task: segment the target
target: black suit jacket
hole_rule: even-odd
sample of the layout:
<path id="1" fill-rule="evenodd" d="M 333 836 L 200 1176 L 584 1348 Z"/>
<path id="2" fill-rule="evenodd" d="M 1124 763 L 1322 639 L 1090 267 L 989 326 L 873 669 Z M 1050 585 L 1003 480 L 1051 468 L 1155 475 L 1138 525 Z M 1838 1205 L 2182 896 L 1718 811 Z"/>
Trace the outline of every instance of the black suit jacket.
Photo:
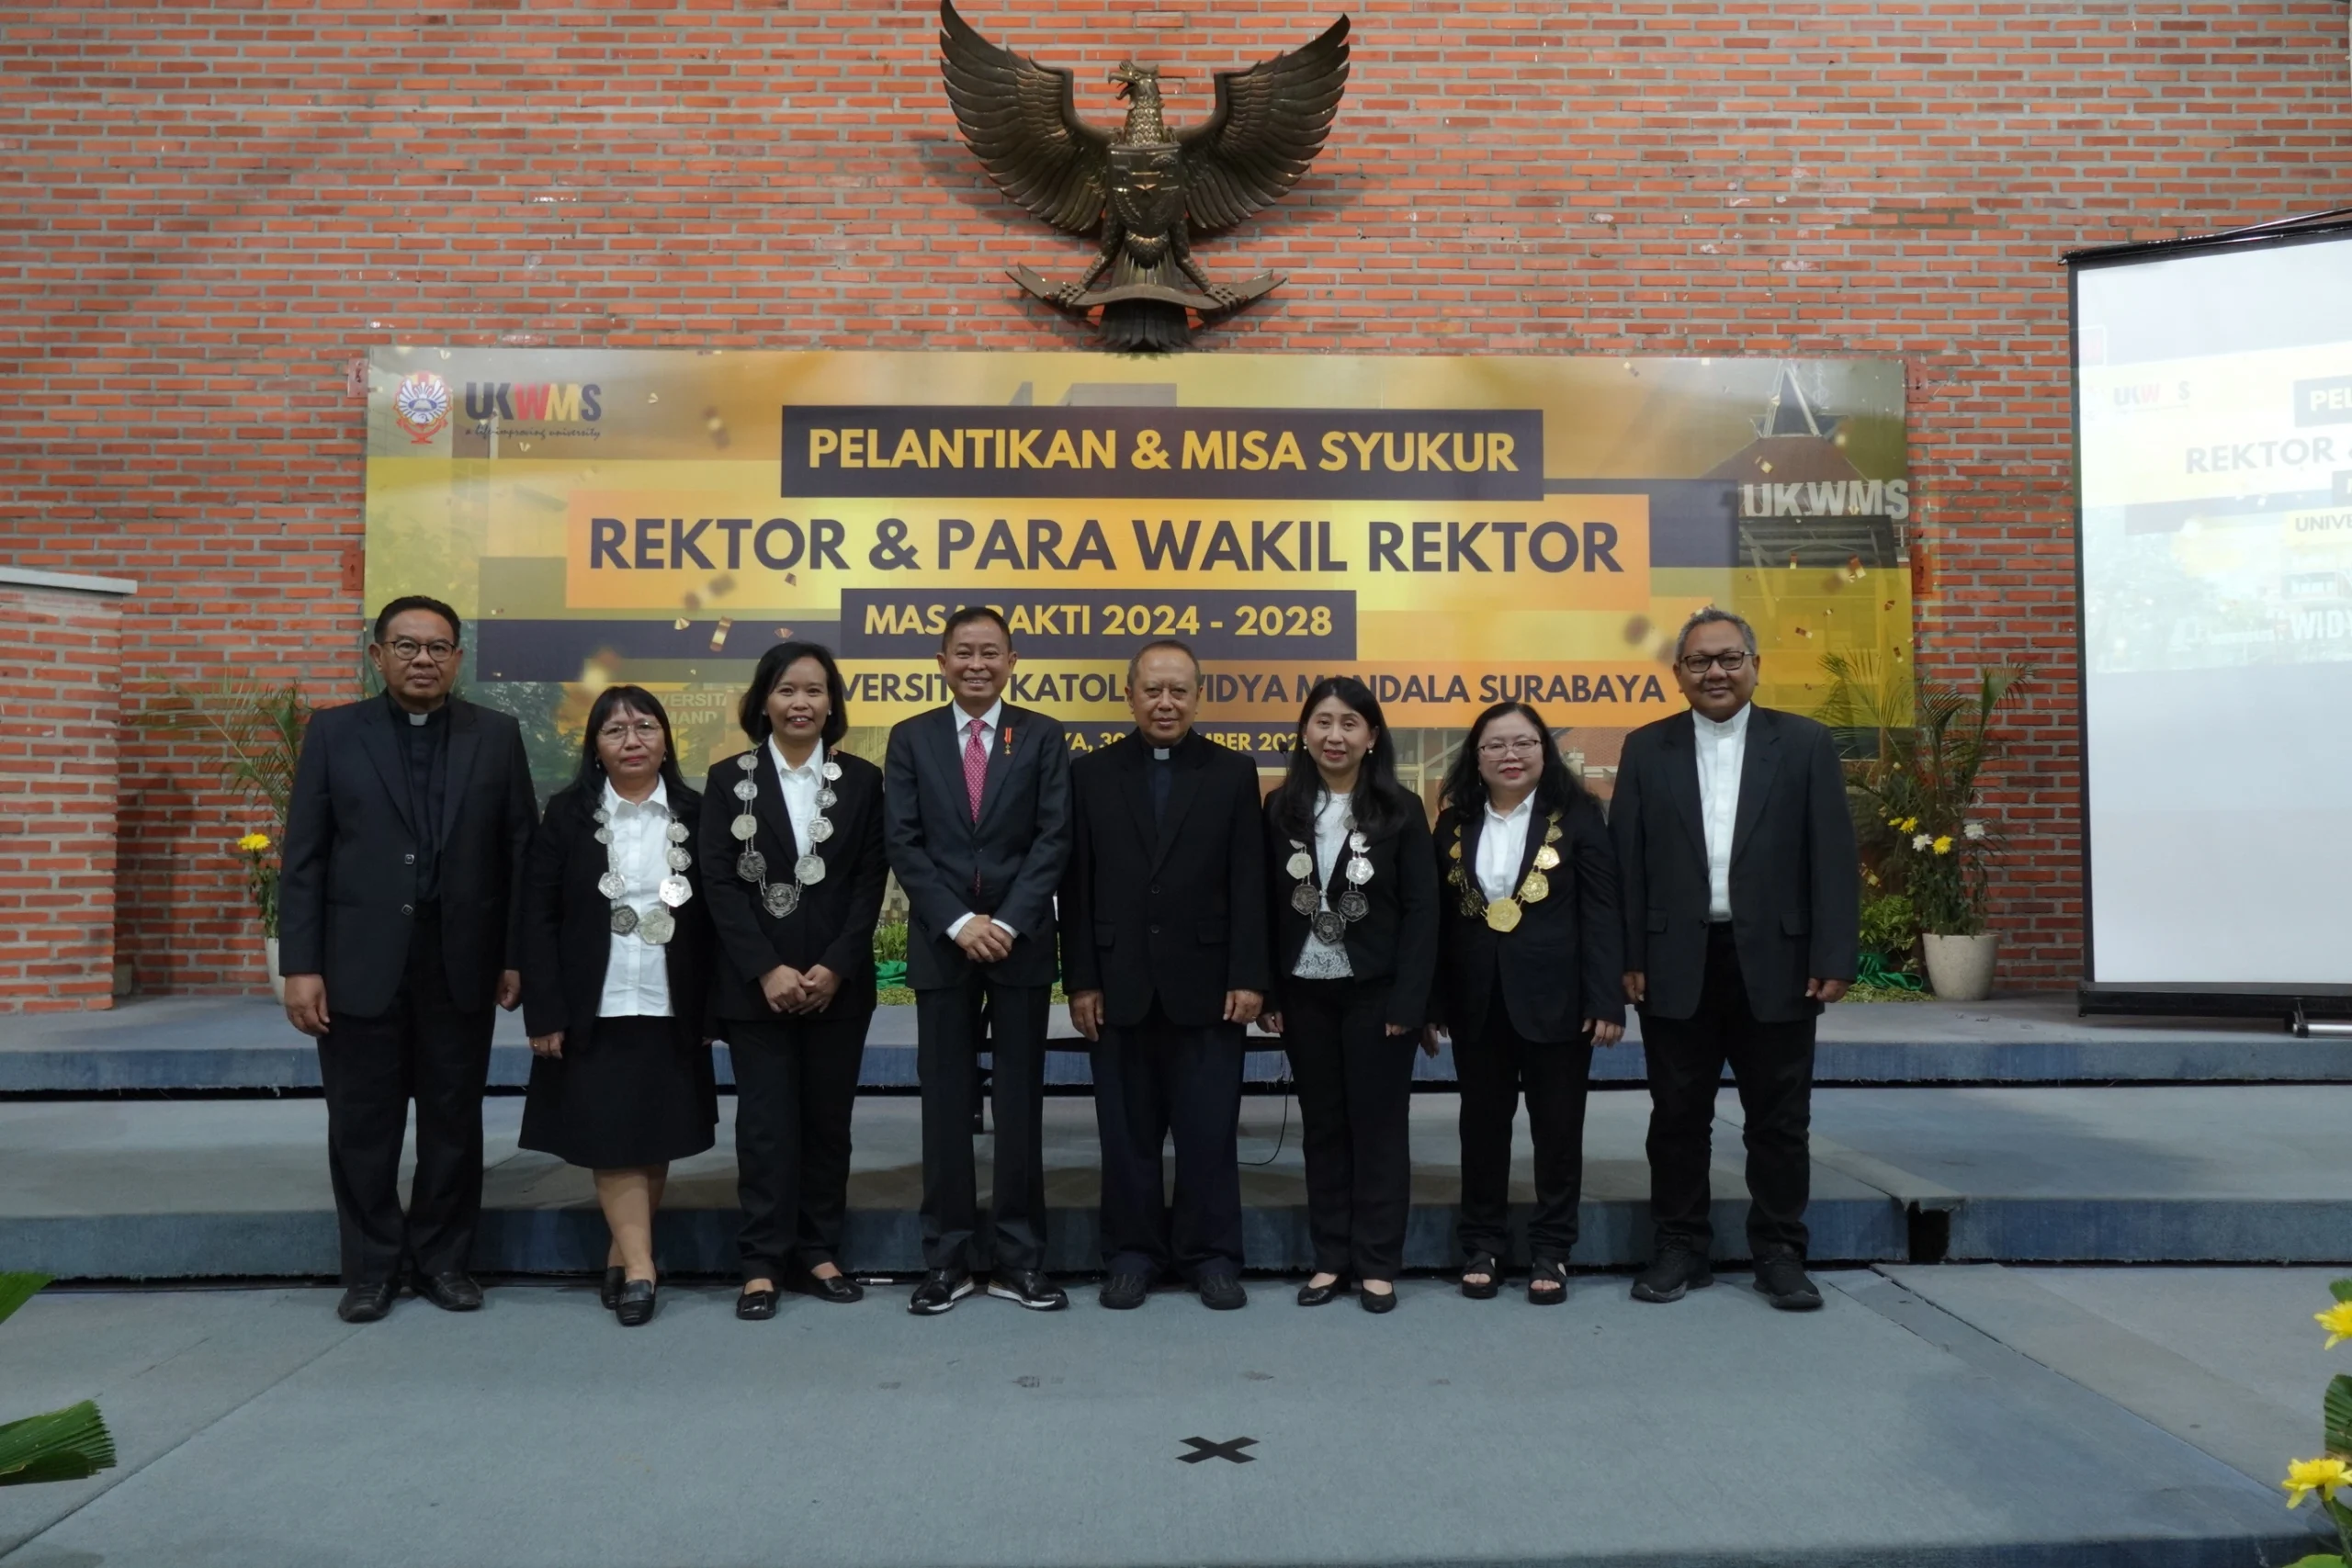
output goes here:
<path id="1" fill-rule="evenodd" d="M 524 1006 L 526 1030 L 535 1036 L 563 1031 L 567 1058 L 590 1046 L 595 1034 L 613 939 L 609 922 L 611 904 L 596 885 L 608 867 L 607 847 L 595 840 L 594 812 L 602 802 L 602 782 L 590 788 L 569 786 L 551 798 L 532 846 L 521 903 Z M 675 1034 L 684 1048 L 697 1048 L 705 1038 L 712 938 L 709 914 L 699 868 L 690 865 L 684 872 L 695 896 L 674 910 L 677 930 L 662 948 Z M 669 805 L 691 833 L 697 822 L 702 797 L 673 789 Z"/>
<path id="2" fill-rule="evenodd" d="M 827 865 L 824 879 L 805 887 L 795 911 L 780 919 L 766 913 L 756 885 L 741 879 L 735 863 L 745 844 L 732 836 L 731 824 L 741 809 L 733 786 L 747 776 L 735 757 L 718 763 L 708 775 L 698 841 L 701 874 L 718 939 L 711 1010 L 719 1019 L 768 1020 L 780 1016 L 766 1005 L 759 977 L 780 964 L 802 971 L 820 964 L 840 976 L 840 987 L 823 1017 L 838 1018 L 876 1006 L 873 943 L 888 873 L 883 852 L 882 774 L 870 761 L 832 750 L 827 760 L 839 762 L 842 776 L 831 784 L 837 802 L 824 812 L 835 830 L 815 852 Z M 788 882 L 803 848 L 795 838 L 772 751 L 764 742 L 754 750 L 756 837 L 749 843 L 764 856 L 769 883 Z"/>
<path id="3" fill-rule="evenodd" d="M 1431 856 L 1429 828 L 1417 800 L 1396 829 L 1368 839 L 1365 853 L 1374 874 L 1363 887 L 1369 907 L 1362 919 L 1349 924 L 1344 944 L 1352 978 L 1362 981 L 1391 980 L 1386 1022 L 1417 1030 L 1427 1021 L 1432 979 L 1436 969 L 1440 888 Z M 1296 883 L 1285 868 L 1297 845 L 1313 853 L 1312 830 L 1295 840 L 1277 824 L 1271 796 L 1262 813 L 1269 897 L 1272 919 L 1274 989 L 1268 1010 L 1279 1010 L 1279 991 L 1294 980 L 1294 970 L 1311 934 L 1311 923 L 1290 902 Z M 1349 857 L 1343 851 L 1324 890 L 1332 901 L 1348 887 L 1344 872 Z"/>
<path id="4" fill-rule="evenodd" d="M 918 990 L 959 985 L 970 966 L 963 952 L 945 932 L 966 912 L 989 914 L 1017 932 L 1012 953 L 988 969 L 991 978 L 1011 986 L 1051 986 L 1057 975 L 1054 896 L 1062 879 L 1069 850 L 1069 761 L 1064 730 L 1054 717 L 1007 703 L 988 761 L 979 821 L 973 822 L 964 776 L 962 727 L 968 719 L 954 704 L 902 721 L 892 728 L 886 755 L 884 808 L 888 864 L 910 899 L 909 984 Z"/>
<path id="5" fill-rule="evenodd" d="M 1852 980 L 1859 957 L 1859 868 L 1855 833 L 1835 739 L 1824 726 L 1801 716 L 1754 706 L 1746 737 L 1729 875 L 1735 941 L 1752 1012 L 1759 1021 L 1789 1021 L 1821 1010 L 1804 993 L 1809 978 Z M 1634 730 L 1624 744 L 1611 809 L 1611 829 L 1623 878 L 1626 967 L 1645 975 L 1647 1012 L 1668 1019 L 1690 1018 L 1698 1009 L 1705 966 L 1709 881 L 1693 720 L 1688 712 Z"/>
<path id="6" fill-rule="evenodd" d="M 365 1018 L 390 1010 L 404 974 L 416 897 L 417 824 L 413 824 L 405 762 L 390 705 L 380 697 L 320 710 L 312 716 L 303 739 L 291 794 L 280 882 L 280 972 L 323 976 L 330 1012 Z M 438 863 L 443 955 L 451 998 L 462 1010 L 490 1009 L 502 971 L 520 965 L 518 894 L 537 813 L 517 723 L 509 716 L 451 697 Z"/>
<path id="7" fill-rule="evenodd" d="M 1447 878 L 1458 863 L 1474 892 L 1478 843 L 1486 824 L 1484 808 L 1464 815 L 1450 807 L 1441 815 L 1434 836 L 1434 863 L 1442 882 L 1440 932 L 1442 1019 L 1456 1041 L 1481 1037 L 1498 981 L 1512 1030 L 1530 1043 L 1557 1043 L 1581 1038 L 1583 1020 L 1622 1023 L 1624 1014 L 1619 880 L 1606 826 L 1597 804 L 1585 795 L 1562 815 L 1558 865 L 1546 874 L 1551 891 L 1541 900 L 1523 904 L 1521 923 L 1510 933 L 1497 932 L 1484 921 L 1485 894 L 1478 892 L 1479 915 L 1464 915 L 1463 891 Z M 1546 838 L 1547 814 L 1532 810 L 1517 874 L 1523 880 Z M 1461 828 L 1459 863 L 1453 855 L 1457 823 Z"/>
<path id="8" fill-rule="evenodd" d="M 1064 982 L 1069 992 L 1102 990 L 1106 1022 L 1125 1028 L 1143 1022 L 1156 996 L 1170 1021 L 1183 1027 L 1220 1024 L 1227 990 L 1266 991 L 1268 980 L 1263 871 L 1259 840 L 1257 772 L 1250 759 L 1193 732 L 1173 749 L 1170 791 L 1161 823 L 1155 825 L 1148 776 L 1151 745 L 1136 733 L 1070 764 L 1072 848 L 1061 896 Z"/>

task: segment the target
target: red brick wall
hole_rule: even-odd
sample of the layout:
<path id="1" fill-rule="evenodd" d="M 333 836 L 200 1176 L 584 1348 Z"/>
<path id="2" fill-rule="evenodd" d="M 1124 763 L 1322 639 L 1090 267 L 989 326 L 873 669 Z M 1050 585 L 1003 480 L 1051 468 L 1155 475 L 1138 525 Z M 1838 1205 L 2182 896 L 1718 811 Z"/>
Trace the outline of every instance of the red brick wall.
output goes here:
<path id="1" fill-rule="evenodd" d="M 1013 296 L 998 265 L 1077 256 L 997 197 L 952 139 L 923 0 L 404 6 L 198 1 L 168 8 L 14 6 L 0 26 L 0 198 L 19 216 L 0 241 L 0 398 L 13 484 L 0 502 L 0 555 L 141 580 L 130 652 L 141 670 L 291 671 L 335 696 L 355 665 L 362 405 L 344 389 L 346 362 L 378 343 L 1080 349 L 1079 331 Z M 1946 1 L 1787 8 L 1708 0 L 1387 0 L 1356 6 L 1355 75 L 1332 142 L 1302 190 L 1208 254 L 1227 274 L 1272 265 L 1291 283 L 1212 341 L 1253 351 L 1895 355 L 1912 367 L 1912 449 L 1931 573 L 1918 636 L 1931 669 L 2028 656 L 2043 667 L 2002 804 L 2018 852 L 1998 908 L 2008 985 L 2063 985 L 2077 973 L 2079 938 L 2064 250 L 2088 243 L 2203 231 L 2336 205 L 2352 183 L 2344 11 L 2337 0 L 2053 6 Z M 192 762 L 138 746 L 126 818 L 125 943 L 147 985 L 255 984 L 261 976 L 214 799 Z M 975 0 L 967 14 L 993 37 L 1060 62 L 1136 54 L 1199 70 L 1244 62 L 1311 36 L 1342 1 L 1159 0 L 1159 8 Z M 1180 123 L 1204 112 L 1200 75 L 1170 104 Z"/>
<path id="2" fill-rule="evenodd" d="M 121 599 L 113 594 L 37 589 L 0 581 L 0 1011 L 108 1009 L 112 1004 L 116 911 L 118 736 L 124 625 Z"/>

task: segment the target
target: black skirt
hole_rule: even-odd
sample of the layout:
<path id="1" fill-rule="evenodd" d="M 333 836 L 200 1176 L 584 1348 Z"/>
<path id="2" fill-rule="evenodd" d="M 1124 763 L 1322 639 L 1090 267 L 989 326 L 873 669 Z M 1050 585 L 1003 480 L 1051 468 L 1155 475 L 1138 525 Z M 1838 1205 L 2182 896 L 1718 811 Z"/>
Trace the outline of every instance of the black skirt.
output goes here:
<path id="1" fill-rule="evenodd" d="M 554 1155 L 570 1164 L 593 1168 L 619 1168 L 662 1164 L 709 1150 L 714 1145 L 717 1106 L 711 1048 L 705 1043 L 681 1043 L 676 1020 L 651 1016 L 598 1019 L 589 1042 L 575 1050 L 568 1040 L 562 1058 L 534 1057 L 519 1139 L 521 1148 Z"/>

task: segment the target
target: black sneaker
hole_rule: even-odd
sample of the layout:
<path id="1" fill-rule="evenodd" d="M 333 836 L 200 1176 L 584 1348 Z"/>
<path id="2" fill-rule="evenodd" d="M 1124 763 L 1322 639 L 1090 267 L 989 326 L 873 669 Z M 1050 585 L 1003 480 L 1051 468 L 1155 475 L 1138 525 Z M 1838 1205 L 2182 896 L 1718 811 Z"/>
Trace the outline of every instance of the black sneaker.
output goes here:
<path id="1" fill-rule="evenodd" d="M 1708 1258 L 1697 1252 L 1679 1247 L 1667 1248 L 1633 1283 L 1631 1293 L 1634 1300 L 1657 1303 L 1679 1301 L 1689 1290 L 1704 1289 L 1714 1283 Z"/>
<path id="2" fill-rule="evenodd" d="M 1196 1281 L 1196 1288 L 1203 1304 L 1213 1310 L 1227 1311 L 1239 1309 L 1247 1304 L 1246 1292 L 1237 1275 L 1222 1273 L 1201 1275 Z"/>
<path id="3" fill-rule="evenodd" d="M 1149 1276 L 1140 1273 L 1114 1273 L 1106 1280 L 1101 1289 L 1099 1302 L 1103 1308 L 1117 1311 L 1135 1310 L 1144 1304 L 1150 1292 L 1151 1281 Z"/>
<path id="4" fill-rule="evenodd" d="M 969 1274 L 962 1269 L 933 1269 L 915 1289 L 910 1300 L 909 1312 L 921 1315 L 935 1315 L 950 1311 L 956 1302 L 972 1293 L 975 1287 Z"/>
<path id="5" fill-rule="evenodd" d="M 991 1296 L 1012 1301 L 1031 1310 L 1045 1311 L 1061 1310 L 1069 1304 L 1067 1293 L 1050 1281 L 1042 1271 L 999 1269 L 992 1272 L 987 1292 Z"/>
<path id="6" fill-rule="evenodd" d="M 1777 1252 L 1758 1258 L 1755 1265 L 1754 1287 L 1775 1309 L 1795 1312 L 1819 1310 L 1824 1300 L 1817 1286 L 1806 1276 L 1802 1260 L 1794 1252 Z"/>

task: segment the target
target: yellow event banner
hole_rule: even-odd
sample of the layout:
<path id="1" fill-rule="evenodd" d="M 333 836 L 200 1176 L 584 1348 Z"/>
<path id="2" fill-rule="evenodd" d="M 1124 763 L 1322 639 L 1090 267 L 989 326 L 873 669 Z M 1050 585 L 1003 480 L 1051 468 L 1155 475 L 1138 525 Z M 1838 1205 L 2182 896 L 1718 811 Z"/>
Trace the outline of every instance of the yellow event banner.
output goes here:
<path id="1" fill-rule="evenodd" d="M 1142 641 L 1172 635 L 1194 646 L 1209 675 L 1203 727 L 1280 766 L 1306 689 L 1324 674 L 1356 673 L 1382 697 L 1411 780 L 1430 788 L 1475 714 L 1504 697 L 1536 704 L 1604 795 L 1623 732 L 1680 707 L 1668 661 L 1674 628 L 1706 603 L 1736 607 L 1758 626 L 1767 702 L 1802 709 L 1818 701 L 1822 651 L 1908 659 L 1908 499 L 1900 366 L 1872 361 L 809 353 L 401 347 L 372 355 L 368 479 L 368 597 L 444 596 L 468 618 L 468 689 L 524 718 L 543 784 L 570 771 L 586 704 L 602 685 L 627 680 L 663 693 L 692 764 L 737 747 L 731 711 L 759 652 L 785 637 L 817 639 L 839 652 L 850 685 L 853 747 L 878 756 L 878 729 L 945 699 L 932 657 L 951 610 L 985 603 L 1007 614 L 1020 657 L 1013 696 L 1070 721 L 1076 745 L 1097 746 L 1125 731 L 1125 660 Z"/>

